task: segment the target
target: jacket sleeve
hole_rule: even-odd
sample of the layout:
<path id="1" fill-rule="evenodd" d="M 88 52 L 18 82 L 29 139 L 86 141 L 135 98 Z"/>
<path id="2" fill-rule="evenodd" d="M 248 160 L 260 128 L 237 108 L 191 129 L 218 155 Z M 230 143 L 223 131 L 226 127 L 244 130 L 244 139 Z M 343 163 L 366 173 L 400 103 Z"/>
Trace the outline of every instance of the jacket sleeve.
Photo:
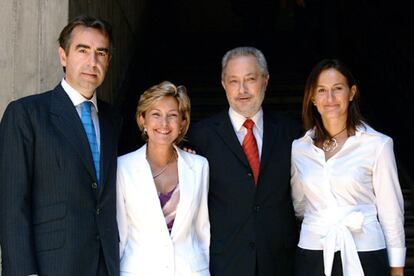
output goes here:
<path id="1" fill-rule="evenodd" d="M 30 122 L 30 118 L 22 102 L 18 101 L 10 104 L 7 108 L 3 116 L 0 126 L 0 239 L 1 251 L 2 249 L 3 276 L 12 275 L 28 275 L 38 273 L 35 252 L 31 207 L 33 183 L 33 176 L 34 142 L 35 136 L 34 131 Z"/>
<path id="2" fill-rule="evenodd" d="M 206 142 L 207 138 L 206 131 L 203 124 L 200 122 L 194 125 L 191 125 L 187 135 L 188 139 L 188 140 L 185 144 L 186 147 L 190 149 L 195 150 L 197 154 L 202 155 L 204 154 L 204 150 L 206 146 Z"/>

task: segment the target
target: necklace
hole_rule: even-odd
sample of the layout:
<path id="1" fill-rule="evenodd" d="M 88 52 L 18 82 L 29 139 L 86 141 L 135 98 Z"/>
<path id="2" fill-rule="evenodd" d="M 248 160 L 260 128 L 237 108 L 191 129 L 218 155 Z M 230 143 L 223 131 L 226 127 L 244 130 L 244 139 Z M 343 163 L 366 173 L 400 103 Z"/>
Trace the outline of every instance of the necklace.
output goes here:
<path id="1" fill-rule="evenodd" d="M 156 173 L 152 173 L 153 177 L 153 179 L 157 178 L 159 176 L 164 173 L 167 168 L 175 156 L 175 151 L 174 151 L 169 160 L 168 160 L 166 165 L 157 172 Z M 153 170 L 152 166 L 153 167 L 152 163 L 148 158 L 147 156 L 147 161 L 148 159 L 150 166 L 152 172 Z"/>
<path id="2" fill-rule="evenodd" d="M 332 136 L 331 137 L 330 139 L 326 139 L 323 143 L 322 145 L 322 149 L 326 152 L 331 152 L 335 150 L 338 146 L 338 143 L 335 137 L 342 133 L 345 129 L 346 131 L 346 127 L 339 132 Z"/>

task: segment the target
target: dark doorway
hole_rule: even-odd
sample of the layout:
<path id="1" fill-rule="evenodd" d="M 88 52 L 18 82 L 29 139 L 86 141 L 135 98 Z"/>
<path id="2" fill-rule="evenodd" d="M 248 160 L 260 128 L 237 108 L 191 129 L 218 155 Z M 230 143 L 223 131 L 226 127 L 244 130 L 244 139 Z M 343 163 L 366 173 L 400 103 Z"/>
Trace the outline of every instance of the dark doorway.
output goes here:
<path id="1" fill-rule="evenodd" d="M 224 93 L 220 83 L 221 59 L 226 51 L 237 46 L 253 46 L 262 50 L 267 58 L 271 75 L 270 83 L 265 104 L 277 106 L 298 116 L 301 92 L 304 79 L 304 63 L 298 59 L 299 45 L 295 35 L 294 14 L 295 6 L 285 1 L 260 0 L 256 2 L 227 0 L 229 1 L 212 1 L 196 4 L 189 1 L 148 1 L 143 30 L 135 44 L 134 55 L 129 65 L 126 77 L 121 85 L 119 104 L 124 113 L 124 132 L 121 143 L 121 152 L 127 152 L 141 145 L 134 117 L 136 104 L 140 94 L 147 88 L 164 80 L 169 80 L 176 84 L 182 84 L 186 86 L 192 101 L 192 123 L 222 109 L 227 105 Z"/>
<path id="2" fill-rule="evenodd" d="M 227 50 L 237 46 L 248 45 L 257 47 L 263 51 L 268 61 L 271 78 L 265 101 L 267 107 L 284 111 L 300 119 L 301 100 L 303 85 L 310 68 L 320 59 L 326 57 L 338 57 L 350 66 L 360 84 L 363 113 L 373 127 L 393 137 L 399 162 L 410 171 L 414 171 L 407 148 L 414 137 L 414 110 L 411 106 L 414 101 L 414 87 L 411 76 L 414 71 L 412 15 L 414 10 L 412 2 L 402 0 L 392 4 L 388 1 L 305 0 L 301 1 L 278 0 L 239 1 L 231 0 L 194 1 L 174 0 L 145 1 L 145 12 L 134 45 L 125 76 L 119 86 L 117 103 L 123 113 L 124 119 L 123 133 L 120 145 L 120 154 L 136 149 L 141 143 L 134 116 L 137 101 L 141 93 L 150 86 L 165 80 L 187 86 L 192 102 L 192 123 L 224 108 L 227 104 L 220 82 L 221 58 Z"/>

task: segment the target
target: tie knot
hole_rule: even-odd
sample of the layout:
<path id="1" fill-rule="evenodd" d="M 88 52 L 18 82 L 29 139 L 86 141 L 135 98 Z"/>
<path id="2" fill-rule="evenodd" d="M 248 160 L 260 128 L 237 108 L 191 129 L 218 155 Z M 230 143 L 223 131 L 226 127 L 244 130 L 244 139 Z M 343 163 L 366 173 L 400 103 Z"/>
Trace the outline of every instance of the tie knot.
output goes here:
<path id="1" fill-rule="evenodd" d="M 85 101 L 83 102 L 82 102 L 80 106 L 81 106 L 81 112 L 84 113 L 90 114 L 91 112 L 91 107 L 92 103 L 89 101 Z"/>
<path id="2" fill-rule="evenodd" d="M 243 126 L 249 130 L 250 130 L 252 129 L 254 125 L 254 121 L 250 119 L 247 119 L 243 124 Z"/>

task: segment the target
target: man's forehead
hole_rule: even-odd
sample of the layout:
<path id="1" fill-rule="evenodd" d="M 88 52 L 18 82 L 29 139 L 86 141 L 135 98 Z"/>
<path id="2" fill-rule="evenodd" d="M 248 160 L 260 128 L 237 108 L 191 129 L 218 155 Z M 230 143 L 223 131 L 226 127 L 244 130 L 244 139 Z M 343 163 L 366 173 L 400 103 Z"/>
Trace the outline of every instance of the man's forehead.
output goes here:
<path id="1" fill-rule="evenodd" d="M 261 74 L 260 68 L 258 65 L 250 64 L 232 64 L 231 66 L 227 66 L 223 74 L 227 77 L 240 77 L 257 76 Z"/>
<path id="2" fill-rule="evenodd" d="M 244 71 L 230 72 L 225 72 L 225 76 L 226 78 L 247 77 L 251 76 L 256 77 L 260 75 L 261 75 L 259 70 L 251 70 L 253 71 L 248 71 L 242 72 Z"/>

